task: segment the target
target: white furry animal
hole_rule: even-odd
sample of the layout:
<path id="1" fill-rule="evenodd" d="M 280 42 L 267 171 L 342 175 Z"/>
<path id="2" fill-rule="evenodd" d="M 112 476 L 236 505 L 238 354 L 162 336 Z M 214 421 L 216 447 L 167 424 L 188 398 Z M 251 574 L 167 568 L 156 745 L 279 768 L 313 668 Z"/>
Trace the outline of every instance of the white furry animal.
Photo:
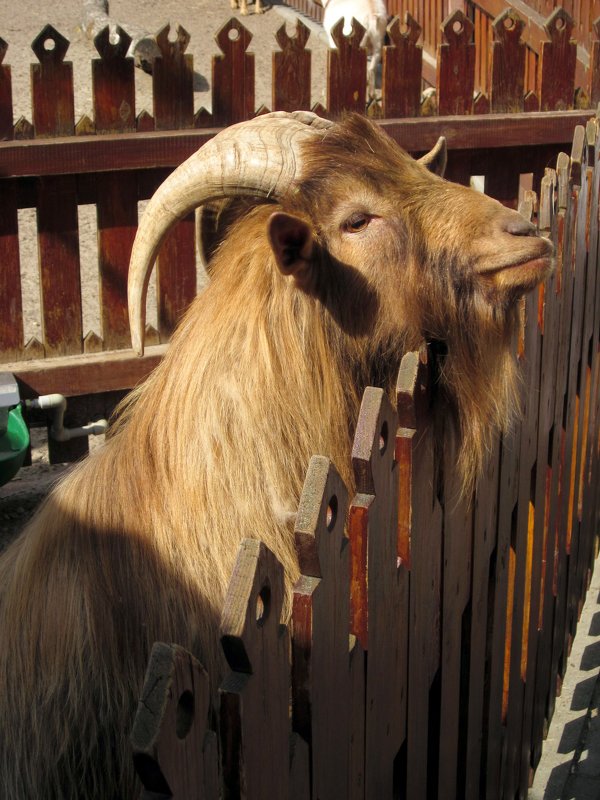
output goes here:
<path id="1" fill-rule="evenodd" d="M 385 0 L 323 0 L 324 13 L 323 20 L 323 26 L 328 35 L 330 47 L 336 47 L 331 31 L 338 21 L 343 18 L 344 22 L 343 33 L 346 37 L 352 32 L 352 18 L 356 20 L 365 28 L 366 32 L 361 45 L 366 48 L 369 61 L 368 70 L 368 88 L 370 97 L 375 96 L 375 81 L 377 68 L 381 60 L 388 19 Z"/>
<path id="2" fill-rule="evenodd" d="M 446 162 L 442 139 L 429 155 L 416 162 L 367 118 L 355 114 L 336 124 L 299 112 L 265 115 L 222 131 L 168 177 L 148 204 L 134 243 L 129 276 L 130 319 L 134 349 L 143 352 L 146 289 L 153 263 L 170 227 L 197 207 L 220 198 L 246 197 L 248 204 L 229 223 L 210 263 L 211 281 L 188 309 L 161 364 L 125 403 L 104 446 L 78 465 L 53 491 L 21 536 L 0 556 L 0 799 L 15 800 L 130 800 L 139 797 L 128 740 L 151 648 L 155 640 L 181 644 L 205 664 L 216 687 L 223 669 L 218 629 L 224 597 L 242 537 L 260 538 L 284 566 L 288 601 L 299 572 L 292 522 L 311 455 L 331 457 L 352 493 L 352 443 L 364 387 L 375 384 L 393 396 L 400 360 L 424 340 L 437 340 L 443 360 L 438 383 L 438 403 L 453 416 L 463 445 L 458 465 L 469 484 L 498 428 L 508 423 L 515 410 L 516 371 L 511 346 L 518 321 L 518 298 L 538 284 L 551 269 L 552 245 L 518 214 L 486 196 L 437 177 Z"/>
<path id="3" fill-rule="evenodd" d="M 236 10 L 239 8 L 241 15 L 248 15 L 251 13 L 248 7 L 248 0 L 230 0 L 230 5 L 232 10 Z M 270 6 L 264 4 L 263 0 L 255 0 L 255 8 L 254 10 L 256 14 L 260 14 L 265 12 Z"/>

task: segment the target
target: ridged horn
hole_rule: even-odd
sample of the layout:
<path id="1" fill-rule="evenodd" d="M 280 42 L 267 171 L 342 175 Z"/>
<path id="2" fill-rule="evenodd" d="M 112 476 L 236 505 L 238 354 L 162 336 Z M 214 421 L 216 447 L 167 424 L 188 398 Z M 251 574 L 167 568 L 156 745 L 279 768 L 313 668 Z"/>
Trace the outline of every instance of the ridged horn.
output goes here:
<path id="1" fill-rule="evenodd" d="M 128 303 L 132 346 L 138 355 L 143 355 L 146 297 L 148 284 L 152 268 L 163 240 L 174 224 L 202 204 L 219 198 L 244 195 L 277 199 L 282 197 L 302 170 L 300 144 L 335 124 L 308 112 L 274 112 L 230 127 L 220 132 L 183 163 L 164 181 L 151 198 L 138 228 L 131 255 L 128 280 Z"/>

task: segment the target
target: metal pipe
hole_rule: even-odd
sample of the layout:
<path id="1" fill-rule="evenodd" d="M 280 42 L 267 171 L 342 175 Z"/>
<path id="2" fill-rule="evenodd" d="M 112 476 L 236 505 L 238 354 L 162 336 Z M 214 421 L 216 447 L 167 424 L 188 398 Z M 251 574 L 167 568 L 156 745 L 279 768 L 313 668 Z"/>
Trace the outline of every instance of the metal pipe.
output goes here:
<path id="1" fill-rule="evenodd" d="M 64 427 L 64 415 L 66 410 L 67 404 L 66 398 L 61 394 L 55 393 L 56 394 L 43 395 L 37 398 L 26 401 L 26 406 L 33 409 L 46 410 L 52 411 L 52 422 L 49 433 L 54 440 L 61 442 L 68 441 L 75 438 L 92 435 L 99 435 L 105 433 L 109 424 L 106 419 L 101 419 L 80 427 L 74 428 L 68 428 Z"/>

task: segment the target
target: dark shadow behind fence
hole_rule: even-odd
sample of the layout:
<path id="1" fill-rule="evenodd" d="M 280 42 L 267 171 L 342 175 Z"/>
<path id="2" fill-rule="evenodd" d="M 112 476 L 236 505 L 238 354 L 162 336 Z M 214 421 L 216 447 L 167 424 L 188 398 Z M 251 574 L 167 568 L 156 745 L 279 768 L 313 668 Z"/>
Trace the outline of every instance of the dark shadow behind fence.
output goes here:
<path id="1" fill-rule="evenodd" d="M 453 450 L 436 447 L 429 399 L 433 393 L 428 349 L 406 354 L 399 373 L 395 406 L 375 387 L 365 391 L 353 449 L 356 495 L 350 498 L 331 461 L 315 455 L 310 464 L 296 518 L 296 540 L 302 575 L 295 588 L 292 619 L 282 626 L 282 570 L 262 543 L 243 541 L 222 616 L 222 643 L 231 671 L 220 688 L 220 744 L 209 722 L 206 676 L 192 657 L 174 645 L 156 644 L 132 738 L 138 770 L 149 796 L 214 798 L 221 779 L 224 798 L 333 798 L 475 800 L 525 797 L 552 713 L 597 549 L 599 502 L 599 373 L 600 287 L 598 279 L 599 124 L 594 120 L 576 129 L 570 157 L 563 153 L 542 179 L 540 197 L 526 193 L 520 210 L 530 218 L 536 209 L 539 228 L 556 244 L 557 268 L 547 283 L 524 300 L 522 332 L 516 345 L 523 381 L 523 417 L 494 447 L 471 502 L 459 501 Z"/>

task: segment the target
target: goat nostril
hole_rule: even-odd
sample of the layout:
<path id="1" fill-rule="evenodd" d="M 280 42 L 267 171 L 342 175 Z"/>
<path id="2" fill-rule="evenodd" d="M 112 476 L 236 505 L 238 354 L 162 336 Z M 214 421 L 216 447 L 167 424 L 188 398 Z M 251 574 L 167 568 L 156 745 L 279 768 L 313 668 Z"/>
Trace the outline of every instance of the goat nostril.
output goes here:
<path id="1" fill-rule="evenodd" d="M 524 218 L 519 216 L 515 216 L 508 221 L 505 226 L 505 230 L 512 235 L 521 236 L 535 235 L 537 231 L 535 226 Z"/>

